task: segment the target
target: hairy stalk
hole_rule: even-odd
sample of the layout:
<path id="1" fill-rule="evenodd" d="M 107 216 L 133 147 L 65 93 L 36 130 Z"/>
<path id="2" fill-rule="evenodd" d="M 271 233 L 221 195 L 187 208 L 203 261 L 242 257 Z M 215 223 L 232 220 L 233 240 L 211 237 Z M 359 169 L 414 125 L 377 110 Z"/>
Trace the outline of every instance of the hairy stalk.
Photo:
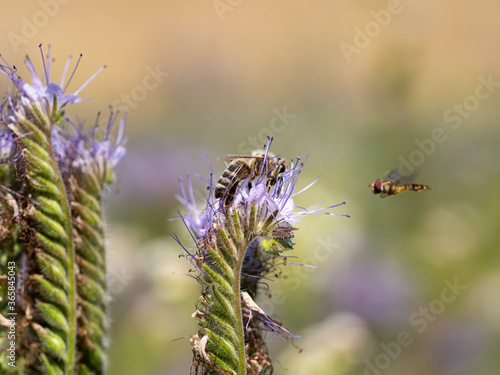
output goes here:
<path id="1" fill-rule="evenodd" d="M 248 242 L 244 241 L 238 246 L 238 253 L 234 270 L 234 278 L 235 282 L 233 285 L 233 305 L 237 311 L 236 313 L 235 330 L 238 333 L 237 348 L 239 356 L 239 361 L 240 367 L 237 373 L 246 374 L 245 338 L 245 334 L 243 322 L 243 314 L 241 308 L 242 305 L 241 300 L 241 274 L 243 261 L 246 250 L 248 246 Z"/>
<path id="2" fill-rule="evenodd" d="M 246 305 L 242 299 L 242 292 L 248 290 L 247 285 L 242 285 L 242 273 L 250 244 L 254 241 L 273 240 L 274 236 L 273 231 L 278 228 L 278 223 L 274 220 L 258 221 L 267 214 L 267 207 L 258 207 L 254 202 L 248 210 L 244 208 L 238 209 L 229 208 L 215 218 L 213 233 L 206 236 L 206 241 L 200 242 L 197 254 L 197 259 L 203 271 L 200 277 L 203 287 L 202 296 L 200 300 L 200 307 L 194 315 L 198 320 L 201 328 L 192 339 L 195 357 L 194 362 L 196 374 L 212 374 L 225 373 L 242 375 L 247 374 L 249 354 L 252 348 L 246 346 L 248 335 L 243 324 L 243 309 Z"/>
<path id="3" fill-rule="evenodd" d="M 202 355 L 200 361 L 196 363 L 198 374 L 207 371 L 212 374 L 219 373 L 246 374 L 244 334 L 242 318 L 240 294 L 240 282 L 241 266 L 246 248 L 246 242 L 241 235 L 236 236 L 227 228 L 232 226 L 221 222 L 213 230 L 218 234 L 211 238 L 210 242 L 200 243 L 199 254 L 207 257 L 200 266 L 203 270 L 200 279 L 204 287 L 200 301 L 201 306 L 195 315 L 199 316 L 200 330 L 193 338 L 194 344 L 199 340 L 198 350 L 195 355 Z M 231 218 L 228 214 L 223 220 L 228 220 L 227 224 Z M 239 221 L 239 217 L 235 216 L 234 220 Z"/>
<path id="4" fill-rule="evenodd" d="M 75 357 L 76 329 L 75 265 L 70 209 L 57 161 L 52 150 L 51 136 L 53 127 L 58 120 L 57 103 L 54 95 L 53 112 L 47 103 L 33 102 L 26 105 L 26 116 L 19 117 L 17 122 L 8 126 L 18 138 L 22 157 L 21 178 L 27 186 L 28 195 L 24 200 L 23 214 L 26 220 L 26 227 L 22 228 L 28 259 L 28 273 L 32 282 L 32 289 L 25 290 L 30 294 L 25 296 L 25 317 L 27 325 L 24 335 L 22 352 L 26 350 L 26 365 L 28 373 L 59 373 L 72 374 Z M 26 339 L 32 336 L 38 337 L 35 344 Z"/>
<path id="5" fill-rule="evenodd" d="M 75 240 L 76 258 L 79 271 L 77 278 L 78 308 L 78 336 L 77 349 L 79 356 L 76 366 L 77 374 L 103 374 L 106 368 L 107 332 L 108 325 L 107 316 L 106 275 L 104 237 L 104 229 L 101 206 L 102 190 L 102 183 L 97 179 L 95 174 L 74 174 L 78 177 L 70 178 L 69 187 L 72 212 L 72 219 L 75 230 Z"/>

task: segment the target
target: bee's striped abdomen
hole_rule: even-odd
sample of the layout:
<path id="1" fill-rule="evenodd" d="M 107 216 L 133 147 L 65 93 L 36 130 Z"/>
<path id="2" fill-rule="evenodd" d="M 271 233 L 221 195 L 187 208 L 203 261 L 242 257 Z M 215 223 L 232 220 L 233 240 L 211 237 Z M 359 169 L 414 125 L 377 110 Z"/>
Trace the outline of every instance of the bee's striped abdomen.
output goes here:
<path id="1" fill-rule="evenodd" d="M 250 167 L 243 161 L 237 159 L 230 163 L 227 168 L 219 179 L 215 188 L 214 195 L 215 199 L 222 198 L 226 193 L 225 206 L 227 206 L 231 203 L 233 199 L 240 182 L 252 173 Z"/>

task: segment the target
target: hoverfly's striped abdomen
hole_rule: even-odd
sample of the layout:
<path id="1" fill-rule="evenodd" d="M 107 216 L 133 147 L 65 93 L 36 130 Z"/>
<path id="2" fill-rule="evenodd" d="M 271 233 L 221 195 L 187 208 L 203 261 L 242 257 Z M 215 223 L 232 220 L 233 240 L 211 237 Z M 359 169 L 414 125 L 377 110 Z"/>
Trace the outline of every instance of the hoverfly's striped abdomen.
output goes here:
<path id="1" fill-rule="evenodd" d="M 417 191 L 417 192 L 431 189 L 429 186 L 420 184 L 411 183 L 409 184 L 405 184 L 404 186 L 406 190 L 408 190 Z"/>
<path id="2" fill-rule="evenodd" d="M 387 180 L 387 190 L 386 195 L 396 195 L 402 192 L 403 191 L 408 190 L 418 192 L 430 189 L 430 187 L 426 185 L 412 183 L 406 184 L 401 184 L 395 181 L 393 181 Z"/>

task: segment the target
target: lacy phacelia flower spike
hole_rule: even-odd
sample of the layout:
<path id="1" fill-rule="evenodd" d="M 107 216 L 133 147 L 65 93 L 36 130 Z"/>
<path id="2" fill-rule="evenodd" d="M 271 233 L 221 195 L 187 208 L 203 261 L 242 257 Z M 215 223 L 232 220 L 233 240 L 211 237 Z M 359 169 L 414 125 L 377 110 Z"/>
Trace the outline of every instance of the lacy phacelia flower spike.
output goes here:
<path id="1" fill-rule="evenodd" d="M 191 339 L 194 356 L 193 363 L 193 374 L 263 374 L 272 372 L 272 366 L 262 335 L 264 331 L 272 331 L 286 339 L 294 336 L 264 312 L 255 301 L 261 285 L 266 285 L 267 274 L 275 274 L 278 266 L 286 263 L 285 252 L 293 249 L 293 241 L 299 216 L 315 213 L 340 216 L 326 211 L 346 203 L 311 211 L 296 208 L 293 199 L 298 178 L 304 163 L 298 159 L 279 173 L 272 169 L 283 165 L 282 160 L 268 152 L 271 143 L 271 139 L 265 150 L 254 152 L 261 159 L 255 163 L 244 162 L 251 156 L 239 157 L 237 162 L 229 165 L 216 188 L 212 172 L 210 181 L 203 180 L 209 185 L 206 203 L 201 206 L 195 198 L 191 182 L 188 177 L 187 189 L 181 181 L 182 196 L 178 197 L 180 202 L 186 206 L 188 212 L 181 217 L 196 243 L 196 253 L 185 248 L 186 256 L 197 272 L 196 277 L 203 289 L 193 317 L 198 321 L 199 330 Z M 244 173 L 239 173 L 243 168 L 247 168 Z M 253 171 L 250 166 L 258 169 Z"/>
<path id="2" fill-rule="evenodd" d="M 74 72 L 66 83 L 65 78 L 71 59 L 67 62 L 60 85 L 51 81 L 50 70 L 52 62 L 49 51 L 43 62 L 43 74 L 39 77 L 31 60 L 27 57 L 26 64 L 31 76 L 31 83 L 24 82 L 13 66 L 0 64 L 0 71 L 9 78 L 8 95 L 1 107 L 0 156 L 0 274 L 13 273 L 15 280 L 15 303 L 8 299 L 4 284 L 0 285 L 0 315 L 16 314 L 16 329 L 13 341 L 4 337 L 1 346 L 12 345 L 17 356 L 7 359 L 5 350 L 0 353 L 0 373 L 8 374 L 17 361 L 21 372 L 28 374 L 104 374 L 107 362 L 108 329 L 107 308 L 104 225 L 101 206 L 103 188 L 113 182 L 115 165 L 124 157 L 123 136 L 124 117 L 121 121 L 115 143 L 111 142 L 111 127 L 117 118 L 112 111 L 103 137 L 97 137 L 97 127 L 87 132 L 82 126 L 76 127 L 64 113 L 69 105 L 83 101 L 78 94 L 95 76 L 73 93 L 68 93 L 68 86 Z"/>

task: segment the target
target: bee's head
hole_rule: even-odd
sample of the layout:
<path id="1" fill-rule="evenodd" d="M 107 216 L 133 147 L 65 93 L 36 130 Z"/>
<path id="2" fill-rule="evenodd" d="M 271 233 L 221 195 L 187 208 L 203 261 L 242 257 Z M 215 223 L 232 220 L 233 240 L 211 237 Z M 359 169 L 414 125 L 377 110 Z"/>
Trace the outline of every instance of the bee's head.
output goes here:
<path id="1" fill-rule="evenodd" d="M 370 187 L 371 187 L 372 191 L 374 194 L 378 194 L 381 193 L 382 189 L 381 190 L 382 181 L 379 179 L 376 180 L 376 181 L 369 185 L 367 186 Z"/>
<path id="2" fill-rule="evenodd" d="M 262 150 L 254 150 L 251 155 L 257 157 L 255 158 L 249 159 L 248 163 L 255 176 L 258 176 L 261 171 L 261 170 L 263 162 L 262 156 L 263 158 L 265 156 L 265 152 Z"/>
<path id="3" fill-rule="evenodd" d="M 288 171 L 288 166 L 285 159 L 272 155 L 268 162 L 269 168 L 268 176 L 272 178 L 274 182 L 272 183 L 274 184 L 279 175 L 283 173 Z M 268 156 L 269 158 L 269 153 Z"/>

